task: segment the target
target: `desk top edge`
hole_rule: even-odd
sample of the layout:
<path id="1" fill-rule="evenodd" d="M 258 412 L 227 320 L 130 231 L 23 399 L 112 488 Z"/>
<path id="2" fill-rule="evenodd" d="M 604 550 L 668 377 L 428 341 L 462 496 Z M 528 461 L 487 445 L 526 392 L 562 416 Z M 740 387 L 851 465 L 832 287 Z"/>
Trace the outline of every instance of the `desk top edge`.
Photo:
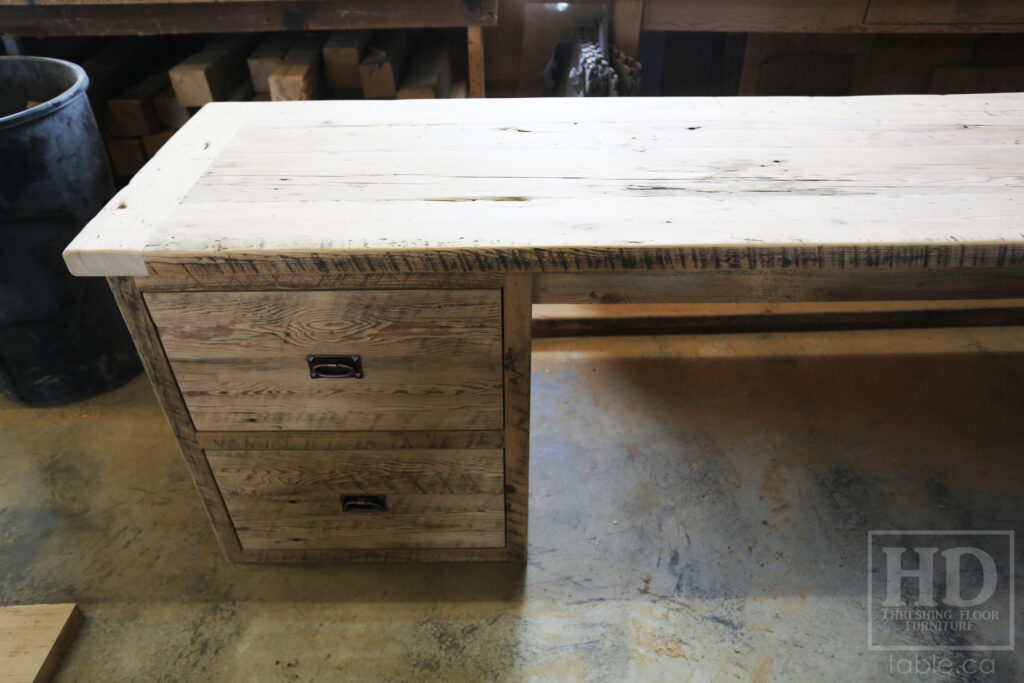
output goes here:
<path id="1" fill-rule="evenodd" d="M 378 254 L 412 256 L 439 250 L 462 253 L 513 254 L 532 249 L 543 257 L 527 268 L 545 270 L 544 253 L 556 259 L 576 250 L 656 252 L 665 249 L 750 249 L 764 254 L 787 247 L 796 249 L 964 247 L 982 251 L 1024 247 L 1019 217 L 1024 213 L 1024 175 L 1006 165 L 1024 153 L 1024 93 L 1007 94 L 828 98 L 643 98 L 380 102 L 218 103 L 204 107 L 87 226 L 64 254 L 72 273 L 87 276 L 146 276 L 147 262 L 234 261 L 244 257 L 360 255 L 369 264 Z M 669 137 L 697 130 L 705 142 L 683 148 L 688 162 L 677 169 L 719 163 L 718 157 L 750 152 L 739 146 L 717 142 L 747 135 L 755 149 L 788 124 L 802 135 L 850 136 L 849 131 L 869 125 L 873 135 L 938 136 L 913 153 L 952 154 L 952 162 L 932 164 L 938 182 L 957 187 L 958 153 L 972 154 L 971 174 L 992 173 L 955 193 L 935 191 L 932 214 L 920 213 L 920 191 L 931 181 L 926 177 L 903 199 L 904 188 L 883 187 L 868 198 L 877 211 L 865 216 L 866 231 L 817 231 L 812 224 L 772 228 L 761 226 L 751 234 L 703 229 L 707 225 L 767 215 L 785 217 L 801 206 L 818 204 L 826 212 L 865 205 L 863 198 L 805 194 L 799 201 L 784 176 L 759 178 L 770 187 L 729 184 L 730 202 L 719 207 L 700 192 L 620 197 L 604 186 L 599 194 L 562 197 L 536 196 L 513 202 L 398 197 L 316 196 L 272 203 L 239 195 L 234 202 L 220 201 L 221 183 L 233 182 L 240 157 L 249 163 L 243 142 L 266 140 L 268 132 L 294 136 L 298 153 L 290 153 L 287 140 L 250 158 L 298 168 L 304 136 L 320 144 L 346 134 L 353 140 L 417 140 L 442 134 L 456 136 L 445 150 L 338 150 L 323 163 L 350 162 L 345 172 L 331 173 L 331 181 L 353 186 L 352 162 L 378 166 L 388 151 L 402 151 L 401 159 L 432 153 L 441 165 L 461 153 L 459 163 L 490 156 L 514 163 L 573 163 L 571 154 L 615 159 L 638 150 L 574 147 L 560 154 L 511 146 L 500 131 L 547 126 L 554 140 L 586 141 L 587 131 Z M 589 223 L 573 219 L 546 231 L 515 238 L 508 229 L 564 206 L 567 213 L 595 211 Z M 858 150 L 844 147 L 869 173 L 888 168 L 873 158 L 895 153 L 894 168 L 902 164 L 900 148 Z M 819 140 L 811 147 L 794 138 L 785 147 L 807 168 L 829 156 Z M 254 216 L 288 215 L 290 227 L 270 236 L 249 231 Z M 324 210 L 337 211 L 340 205 L 358 219 L 359 230 L 340 238 L 338 224 L 320 219 Z M 664 232 L 653 217 L 683 212 L 696 231 Z M 970 217 L 986 211 L 993 217 L 975 229 L 947 234 L 959 211 Z M 464 236 L 445 235 L 445 226 L 472 221 L 479 233 L 468 247 Z M 892 232 L 880 215 L 910 218 L 916 229 Z M 425 221 L 421 233 L 399 225 L 409 215 Z M 616 222 L 615 208 L 628 217 L 641 210 L 641 220 Z M 496 146 L 485 154 L 471 147 L 476 139 Z M 367 235 L 386 235 L 384 244 L 368 244 Z M 500 180 L 529 184 L 538 178 L 514 177 Z M 582 181 L 608 182 L 600 173 Z M 299 173 L 300 186 L 314 184 Z M 373 191 L 395 187 L 382 181 Z M 633 225 L 632 234 L 623 234 L 622 225 Z M 380 269 L 395 272 L 392 260 Z M 469 140 L 461 151 L 454 143 Z M 212 220 L 221 233 L 209 229 Z"/>

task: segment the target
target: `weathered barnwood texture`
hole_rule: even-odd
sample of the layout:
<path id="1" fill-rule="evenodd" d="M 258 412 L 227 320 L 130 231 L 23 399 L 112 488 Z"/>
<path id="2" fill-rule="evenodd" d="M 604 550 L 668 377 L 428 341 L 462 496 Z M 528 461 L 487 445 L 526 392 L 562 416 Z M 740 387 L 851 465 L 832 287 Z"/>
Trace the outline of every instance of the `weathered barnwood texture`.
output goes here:
<path id="1" fill-rule="evenodd" d="M 1018 0 L 979 0 L 971 3 L 960 0 L 811 0 L 718 0 L 712 3 L 701 0 L 643 0 L 642 27 L 646 31 L 732 31 L 778 33 L 919 33 L 1010 32 L 1024 30 L 1024 10 Z"/>
<path id="2" fill-rule="evenodd" d="M 210 464 L 235 523 L 243 549 L 448 548 L 501 547 L 505 545 L 503 497 L 504 473 L 501 449 L 477 450 L 303 451 L 206 451 Z M 343 512 L 340 498 L 349 495 L 381 496 L 387 509 L 379 512 Z"/>
<path id="3" fill-rule="evenodd" d="M 507 549 L 510 559 L 524 561 L 527 557 L 528 537 L 529 440 L 530 410 L 531 347 L 530 327 L 532 318 L 531 283 L 529 275 L 509 274 L 503 290 L 505 310 L 503 326 L 505 347 L 503 356 L 504 378 L 505 472 L 505 509 Z"/>
<path id="4" fill-rule="evenodd" d="M 412 290 L 380 291 L 146 293 L 145 300 L 197 430 L 294 430 L 317 429 L 354 430 L 449 430 L 502 428 L 501 322 L 502 314 L 501 291 L 496 290 Z M 307 355 L 360 355 L 364 375 L 359 378 L 311 378 Z"/>
<path id="5" fill-rule="evenodd" d="M 231 520 L 206 459 L 196 440 L 195 430 L 173 374 L 161 347 L 160 339 L 140 293 L 135 286 L 132 278 L 125 277 L 117 278 L 108 278 L 109 285 L 135 344 L 144 367 L 181 450 L 195 485 L 202 499 L 215 534 L 222 550 L 228 559 L 234 561 L 242 561 L 241 548 Z"/>
<path id="6" fill-rule="evenodd" d="M 49 0 L 0 0 L 0 26 L 13 35 L 31 36 L 165 34 L 186 33 L 260 32 L 272 30 L 318 30 L 437 27 L 483 25 L 494 26 L 497 22 L 497 0 L 325 0 L 240 0 L 196 2 L 191 0 L 117 0 L 113 2 Z"/>
<path id="7" fill-rule="evenodd" d="M 931 97 L 540 100 L 473 102 L 417 101 L 397 106 L 372 102 L 216 104 L 204 108 L 90 224 L 65 252 L 71 271 L 83 275 L 149 275 L 151 263 L 163 275 L 189 277 L 346 273 L 459 272 L 611 273 L 617 271 L 708 275 L 726 282 L 742 273 L 755 291 L 790 277 L 901 278 L 923 291 L 932 280 L 978 282 L 976 275 L 1019 281 L 1024 255 L 1019 219 L 1024 190 L 1019 141 L 1024 134 L 1024 94 Z"/>

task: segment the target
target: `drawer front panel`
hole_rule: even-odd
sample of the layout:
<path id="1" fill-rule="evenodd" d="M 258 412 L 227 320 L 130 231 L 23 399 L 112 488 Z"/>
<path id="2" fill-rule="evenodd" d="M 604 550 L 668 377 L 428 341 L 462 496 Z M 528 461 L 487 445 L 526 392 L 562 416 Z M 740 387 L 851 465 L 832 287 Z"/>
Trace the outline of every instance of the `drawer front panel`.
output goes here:
<path id="1" fill-rule="evenodd" d="M 308 451 L 205 451 L 243 550 L 470 548 L 497 548 L 505 546 L 503 450 L 499 449 L 472 450 Z M 343 510 L 342 500 L 380 500 L 386 509 L 379 511 Z"/>
<path id="2" fill-rule="evenodd" d="M 194 423 L 198 431 L 231 430 L 458 430 L 502 429 L 501 290 L 393 290 L 385 291 L 315 291 L 146 293 L 145 300 Z M 358 355 L 363 369 L 361 378 L 311 378 L 309 356 Z"/>

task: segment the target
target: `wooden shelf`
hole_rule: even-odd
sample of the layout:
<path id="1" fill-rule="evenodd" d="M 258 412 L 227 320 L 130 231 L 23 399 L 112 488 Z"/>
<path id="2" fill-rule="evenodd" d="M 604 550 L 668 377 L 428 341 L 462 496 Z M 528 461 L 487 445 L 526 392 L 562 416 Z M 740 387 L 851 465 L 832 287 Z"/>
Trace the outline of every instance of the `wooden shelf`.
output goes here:
<path id="1" fill-rule="evenodd" d="M 58 0 L 0 0 L 0 29 L 5 34 L 36 37 L 67 36 L 150 35 L 192 33 L 254 32 L 281 30 L 313 30 L 479 26 L 491 26 L 497 24 L 497 0 L 415 0 L 252 0 L 211 2 L 130 0 L 116 0 L 102 4 L 83 4 Z"/>

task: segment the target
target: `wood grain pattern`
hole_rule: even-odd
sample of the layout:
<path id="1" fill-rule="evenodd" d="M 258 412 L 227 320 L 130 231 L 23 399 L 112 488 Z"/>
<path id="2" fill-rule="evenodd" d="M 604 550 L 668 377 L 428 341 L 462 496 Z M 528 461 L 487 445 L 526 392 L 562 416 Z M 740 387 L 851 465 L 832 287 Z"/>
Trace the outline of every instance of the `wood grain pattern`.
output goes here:
<path id="1" fill-rule="evenodd" d="M 359 66 L 360 79 L 364 96 L 368 99 L 394 99 L 408 61 L 409 45 L 409 37 L 405 31 L 388 30 L 375 32 L 366 46 L 363 58 Z"/>
<path id="2" fill-rule="evenodd" d="M 640 55 L 638 49 L 641 29 L 643 22 L 644 0 L 614 0 L 611 5 L 612 9 L 612 35 L 615 47 L 627 55 L 635 59 Z"/>
<path id="3" fill-rule="evenodd" d="M 805 301 L 887 301 L 943 299 L 996 299 L 1017 297 L 1024 289 L 1024 270 L 1019 262 L 1010 267 L 948 268 L 931 266 L 886 268 L 880 265 L 872 268 L 853 267 L 836 271 L 822 268 L 800 267 L 779 270 L 731 268 L 723 267 L 689 272 L 643 271 L 612 273 L 546 273 L 534 275 L 534 302 L 571 304 L 602 303 L 707 303 Z M 986 262 L 994 264 L 996 259 L 988 258 Z"/>
<path id="4" fill-rule="evenodd" d="M 346 292 L 146 293 L 148 307 L 160 330 L 161 339 L 196 426 L 201 430 L 298 430 L 493 429 L 501 427 L 501 307 L 499 290 L 398 290 Z M 361 355 L 365 376 L 360 379 L 310 379 L 307 355 Z"/>
<path id="5" fill-rule="evenodd" d="M 653 267 L 679 269 L 721 253 L 770 268 L 878 268 L 883 262 L 871 252 L 896 252 L 895 268 L 916 268 L 943 255 L 994 256 L 1021 252 L 1017 209 L 1024 187 L 1015 141 L 1024 133 L 1024 94 L 855 98 L 610 98 L 582 103 L 571 98 L 507 101 L 418 101 L 385 108 L 378 102 L 317 102 L 301 107 L 231 104 L 223 116 L 245 118 L 238 133 L 181 200 L 176 200 L 137 253 L 115 252 L 107 244 L 125 241 L 107 230 L 109 210 L 101 213 L 68 250 L 78 273 L 95 274 L 88 261 L 106 269 L 123 259 L 221 263 L 226 269 L 379 272 L 591 271 Z M 339 215 L 345 215 L 345 230 L 335 228 Z M 177 148 L 173 140 L 160 156 Z"/>
<path id="6" fill-rule="evenodd" d="M 734 31 L 756 33 L 928 33 L 994 32 L 1017 31 L 1024 27 L 1020 4 L 1015 0 L 983 0 L 976 2 L 961 0 L 832 0 L 826 3 L 815 0 L 719 0 L 712 2 L 697 0 L 644 0 L 642 29 L 646 31 Z"/>
<path id="7" fill-rule="evenodd" d="M 701 0 L 644 0 L 642 28 L 648 31 L 732 31 L 755 32 L 797 32 L 802 33 L 855 31 L 860 28 L 868 0 L 832 0 L 825 2 L 813 0 L 718 0 L 712 3 Z"/>
<path id="8" fill-rule="evenodd" d="M 76 604 L 9 605 L 0 609 L 0 675 L 5 681 L 43 683 L 51 680 L 56 673 L 62 656 L 70 646 L 83 620 L 82 614 Z"/>
<path id="9" fill-rule="evenodd" d="M 321 54 L 326 36 L 316 34 L 299 37 L 290 47 L 281 63 L 268 77 L 268 86 L 272 101 L 293 101 L 318 99 L 323 91 L 323 64 Z"/>
<path id="10" fill-rule="evenodd" d="M 501 449 L 449 451 L 206 451 L 244 548 L 248 549 L 417 548 L 496 547 L 504 545 L 503 480 L 502 453 Z M 378 513 L 342 513 L 339 496 L 360 494 L 386 495 L 387 511 Z"/>
<path id="11" fill-rule="evenodd" d="M 468 94 L 470 98 L 485 98 L 485 55 L 483 41 L 483 32 L 481 26 L 468 26 L 467 31 L 468 71 Z"/>
<path id="12" fill-rule="evenodd" d="M 241 548 L 229 516 L 206 459 L 196 440 L 194 427 L 165 355 L 157 332 L 140 293 L 135 286 L 134 278 L 108 278 L 108 282 L 137 348 L 143 365 L 179 445 L 221 548 L 230 561 L 242 560 Z"/>
<path id="13" fill-rule="evenodd" d="M 106 104 L 107 124 L 111 134 L 118 137 L 142 136 L 156 133 L 162 127 L 155 109 L 153 99 L 155 95 L 169 84 L 168 75 L 164 72 L 157 72 L 108 100 Z"/>
<path id="14" fill-rule="evenodd" d="M 258 432 L 201 432 L 196 435 L 200 448 L 218 450 L 381 450 L 404 449 L 477 449 L 504 448 L 504 432 L 500 430 L 443 432 L 437 431 L 379 431 L 339 432 L 332 431 L 276 433 Z"/>
<path id="15" fill-rule="evenodd" d="M 996 301 L 930 302 L 923 303 L 889 302 L 808 304 L 804 303 L 774 304 L 680 304 L 543 305 L 535 307 L 532 338 L 643 335 L 715 335 L 741 333 L 754 334 L 788 332 L 1020 326 L 1024 324 L 1024 299 Z"/>
<path id="16" fill-rule="evenodd" d="M 331 272 L 329 267 L 320 268 L 317 272 L 301 272 L 305 263 L 296 264 L 296 272 L 287 274 L 229 273 L 218 263 L 169 263 L 150 261 L 148 265 L 151 275 L 138 281 L 142 291 L 240 291 L 281 290 L 317 290 L 400 289 L 424 288 L 431 289 L 499 289 L 505 278 L 501 273 L 367 273 Z"/>
<path id="17" fill-rule="evenodd" d="M 255 49 L 248 55 L 246 62 L 254 92 L 259 93 L 270 93 L 269 76 L 280 66 L 294 39 L 293 35 L 289 33 L 271 33 L 259 43 Z"/>
<path id="18" fill-rule="evenodd" d="M 1024 25 L 1024 5 L 1018 0 L 929 0 L 925 3 L 921 0 L 871 0 L 865 18 L 865 24 L 894 24 L 916 26 L 932 24 L 963 25 L 979 24 L 1000 25 Z"/>
<path id="19" fill-rule="evenodd" d="M 479 25 L 494 26 L 497 22 L 497 0 L 419 0 L 412 2 L 405 0 L 291 0 L 211 2 L 183 2 L 101 3 L 68 5 L 29 2 L 25 0 L 1 0 L 0 5 L 0 24 L 10 34 L 27 36 L 126 35 L 227 32 L 261 32 L 271 30 L 317 30 L 436 27 Z"/>
<path id="20" fill-rule="evenodd" d="M 224 36 L 213 39 L 201 50 L 169 70 L 169 77 L 177 99 L 183 107 L 200 107 L 211 102 L 227 99 L 232 91 L 247 75 L 246 57 L 255 40 L 250 36 Z"/>
<path id="21" fill-rule="evenodd" d="M 357 89 L 362 87 L 359 71 L 359 67 L 365 47 L 371 36 L 371 31 L 363 30 L 359 31 L 339 31 L 333 32 L 327 37 L 322 53 L 327 87 L 334 89 Z"/>
<path id="22" fill-rule="evenodd" d="M 525 561 L 527 557 L 528 541 L 529 459 L 530 392 L 531 360 L 532 284 L 529 275 L 514 274 L 507 276 L 503 292 L 504 318 L 504 344 L 505 468 L 505 514 L 507 549 L 510 560 Z"/>

